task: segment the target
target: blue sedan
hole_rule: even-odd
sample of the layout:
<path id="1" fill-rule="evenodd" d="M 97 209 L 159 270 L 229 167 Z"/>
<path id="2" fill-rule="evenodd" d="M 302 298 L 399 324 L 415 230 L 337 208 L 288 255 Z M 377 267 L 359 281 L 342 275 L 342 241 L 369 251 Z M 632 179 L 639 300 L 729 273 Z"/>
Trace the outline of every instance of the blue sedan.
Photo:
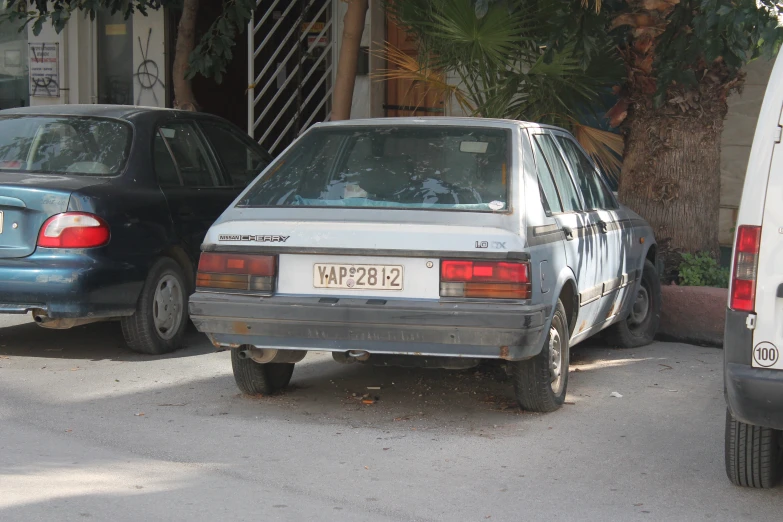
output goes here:
<path id="1" fill-rule="evenodd" d="M 101 320 L 120 319 L 125 340 L 132 350 L 156 355 L 178 349 L 188 320 L 187 299 L 195 285 L 195 269 L 202 240 L 211 224 L 272 159 L 260 146 L 232 124 L 210 115 L 161 109 L 116 106 L 74 105 L 0 111 L 0 313 L 32 314 L 36 322 L 45 327 L 64 328 Z"/>

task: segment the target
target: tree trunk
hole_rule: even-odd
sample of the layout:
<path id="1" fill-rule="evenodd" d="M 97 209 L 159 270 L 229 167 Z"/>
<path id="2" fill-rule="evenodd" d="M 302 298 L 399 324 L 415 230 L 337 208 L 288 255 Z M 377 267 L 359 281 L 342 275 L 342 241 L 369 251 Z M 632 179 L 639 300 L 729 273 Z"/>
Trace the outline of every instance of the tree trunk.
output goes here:
<path id="1" fill-rule="evenodd" d="M 190 81 L 186 79 L 189 57 L 195 46 L 195 31 L 198 9 L 200 0 L 184 0 L 181 16 L 178 26 L 174 60 L 172 68 L 172 79 L 174 90 L 174 105 L 177 109 L 196 111 L 197 105 Z"/>
<path id="2" fill-rule="evenodd" d="M 717 256 L 719 252 L 718 236 L 719 226 L 721 133 L 727 108 L 725 89 L 706 89 L 702 87 L 701 91 L 683 93 L 669 97 L 669 103 L 658 109 L 647 103 L 634 103 L 625 122 L 626 140 L 623 168 L 620 178 L 619 196 L 621 201 L 648 221 L 652 227 L 662 251 L 666 254 L 664 259 L 669 267 L 678 264 L 678 253 L 705 252 Z"/>
<path id="3" fill-rule="evenodd" d="M 368 7 L 368 0 L 347 0 L 348 6 L 344 19 L 344 26 L 334 90 L 333 105 L 331 120 L 333 121 L 350 119 L 352 102 L 356 76 L 361 40 L 365 24 L 366 14 Z"/>

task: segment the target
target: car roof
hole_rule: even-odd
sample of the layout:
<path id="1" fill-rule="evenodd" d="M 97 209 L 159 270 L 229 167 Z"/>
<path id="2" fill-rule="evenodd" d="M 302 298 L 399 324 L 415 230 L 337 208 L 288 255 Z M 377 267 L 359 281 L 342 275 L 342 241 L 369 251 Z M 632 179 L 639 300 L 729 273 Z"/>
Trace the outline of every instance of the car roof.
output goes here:
<path id="1" fill-rule="evenodd" d="M 158 112 L 169 111 L 180 112 L 173 109 L 167 109 L 163 108 L 119 105 L 77 104 L 61 104 L 59 105 L 35 106 L 10 109 L 0 111 L 0 116 L 7 115 L 31 115 L 54 116 L 87 116 L 102 117 L 126 119 L 137 114 L 147 112 Z"/>
<path id="2" fill-rule="evenodd" d="M 366 126 L 389 125 L 410 125 L 417 124 L 451 126 L 490 127 L 505 128 L 521 127 L 526 128 L 545 128 L 563 131 L 564 129 L 551 125 L 507 119 L 500 119 L 469 117 L 454 117 L 431 116 L 427 117 L 399 117 L 379 118 L 346 120 L 331 122 L 316 123 L 316 127 L 349 126 Z"/>

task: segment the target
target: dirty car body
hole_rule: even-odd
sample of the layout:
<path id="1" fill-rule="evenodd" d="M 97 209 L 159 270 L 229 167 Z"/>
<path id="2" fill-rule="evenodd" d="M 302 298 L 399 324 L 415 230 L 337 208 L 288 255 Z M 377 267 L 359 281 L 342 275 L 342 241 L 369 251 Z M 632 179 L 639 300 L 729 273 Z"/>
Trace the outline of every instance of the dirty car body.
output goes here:
<path id="1" fill-rule="evenodd" d="M 197 290 L 189 302 L 193 321 L 217 346 L 263 350 L 324 350 L 367 358 L 398 355 L 524 361 L 539 355 L 549 336 L 558 301 L 564 305 L 567 329 L 563 345 L 574 344 L 630 315 L 646 256 L 654 256 L 654 238 L 648 225 L 630 211 L 618 205 L 598 173 L 571 136 L 561 129 L 513 121 L 448 118 L 418 119 L 394 118 L 321 124 L 307 132 L 258 178 L 214 224 L 203 243 Z M 589 169 L 591 181 L 579 181 L 581 169 Z M 261 258 L 269 266 L 246 269 Z"/>

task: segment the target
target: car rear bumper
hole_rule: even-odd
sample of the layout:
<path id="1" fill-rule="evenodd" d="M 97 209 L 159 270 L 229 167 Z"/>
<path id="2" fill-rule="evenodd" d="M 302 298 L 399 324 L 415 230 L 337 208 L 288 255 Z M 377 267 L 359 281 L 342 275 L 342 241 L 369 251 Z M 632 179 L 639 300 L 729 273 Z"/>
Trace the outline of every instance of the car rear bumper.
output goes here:
<path id="1" fill-rule="evenodd" d="M 144 273 L 129 264 L 94 258 L 81 253 L 54 255 L 41 255 L 37 254 L 24 258 L 0 259 L 0 313 L 25 313 L 35 310 L 42 310 L 51 318 L 114 317 L 133 314 L 144 282 Z"/>
<path id="2" fill-rule="evenodd" d="M 747 328 L 745 324 L 748 314 L 727 310 L 724 340 L 724 372 L 725 394 L 728 407 L 734 417 L 744 423 L 783 430 L 783 371 L 752 367 L 752 352 L 753 348 L 752 331 Z"/>
<path id="3" fill-rule="evenodd" d="M 208 335 L 215 345 L 227 347 L 250 345 L 263 348 L 336 351 L 360 350 L 375 354 L 449 356 L 521 360 L 533 357 L 540 352 L 551 309 L 541 306 L 510 304 L 343 298 L 293 297 L 278 296 L 267 298 L 198 292 L 191 296 L 189 306 L 191 318 L 198 329 Z"/>

